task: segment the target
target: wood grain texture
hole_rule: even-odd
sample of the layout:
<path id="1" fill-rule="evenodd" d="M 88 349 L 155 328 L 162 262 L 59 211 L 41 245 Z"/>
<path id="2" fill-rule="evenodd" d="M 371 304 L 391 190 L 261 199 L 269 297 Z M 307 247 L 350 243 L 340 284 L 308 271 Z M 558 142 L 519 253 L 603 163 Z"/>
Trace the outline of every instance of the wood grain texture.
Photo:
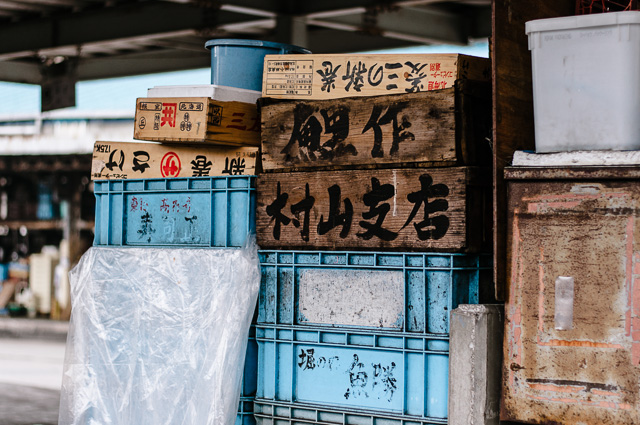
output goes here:
<path id="1" fill-rule="evenodd" d="M 263 164 L 266 171 L 286 171 L 334 169 L 466 165 L 489 164 L 491 153 L 487 139 L 490 135 L 490 84 L 459 79 L 454 87 L 442 90 L 407 94 L 333 100 L 264 102 L 260 109 Z"/>
<path id="2" fill-rule="evenodd" d="M 538 19 L 572 15 L 575 10 L 575 0 L 542 0 L 535 3 L 509 0 L 495 0 L 492 4 L 492 37 L 491 48 L 493 95 L 493 123 L 494 215 L 494 275 L 496 295 L 497 300 L 504 300 L 506 280 L 505 264 L 507 260 L 506 241 L 506 214 L 507 192 L 502 170 L 511 163 L 514 150 L 535 150 L 534 135 L 532 81 L 531 59 L 525 27 L 527 21 Z"/>
<path id="3" fill-rule="evenodd" d="M 91 172 L 91 180 L 158 178 L 181 177 L 192 177 L 238 175 L 255 175 L 258 158 L 258 148 L 250 147 L 188 146 L 171 146 L 164 144 L 150 143 L 108 142 L 98 141 L 94 144 Z"/>
<path id="4" fill-rule="evenodd" d="M 204 98 L 137 98 L 134 134 L 134 139 L 172 143 L 205 143 L 215 145 L 248 146 L 259 146 L 260 141 L 259 132 L 259 121 L 256 105 L 239 102 L 223 102 L 204 97 Z"/>
<path id="5" fill-rule="evenodd" d="M 408 250 L 437 250 L 459 252 L 473 252 L 481 249 L 485 230 L 483 221 L 490 204 L 485 197 L 488 193 L 489 171 L 466 167 L 455 168 L 358 170 L 262 174 L 258 179 L 258 197 L 257 230 L 258 244 L 263 248 L 311 249 L 381 249 Z"/>
<path id="6" fill-rule="evenodd" d="M 469 79 L 483 81 L 490 81 L 490 63 L 489 59 L 457 54 L 393 54 L 319 55 L 269 55 L 265 56 L 262 92 L 263 97 L 286 99 L 302 99 L 311 100 L 412 93 L 421 91 L 436 90 L 452 87 L 457 79 Z"/>

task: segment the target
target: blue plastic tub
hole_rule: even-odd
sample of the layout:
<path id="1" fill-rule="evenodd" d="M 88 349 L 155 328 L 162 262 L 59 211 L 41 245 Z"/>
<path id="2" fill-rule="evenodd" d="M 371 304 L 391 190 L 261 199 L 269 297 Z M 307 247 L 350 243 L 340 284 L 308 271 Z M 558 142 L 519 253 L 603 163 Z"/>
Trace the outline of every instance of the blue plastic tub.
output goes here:
<path id="1" fill-rule="evenodd" d="M 232 176 L 228 177 L 216 177 L 95 181 L 96 212 L 94 246 L 138 246 L 205 247 L 242 247 L 249 233 L 255 232 L 255 176 Z"/>
<path id="2" fill-rule="evenodd" d="M 231 39 L 214 39 L 206 42 L 205 47 L 211 50 L 211 84 L 258 91 L 262 90 L 263 67 L 265 54 L 301 54 L 312 53 L 308 50 L 297 46 L 279 43 L 255 40 Z"/>

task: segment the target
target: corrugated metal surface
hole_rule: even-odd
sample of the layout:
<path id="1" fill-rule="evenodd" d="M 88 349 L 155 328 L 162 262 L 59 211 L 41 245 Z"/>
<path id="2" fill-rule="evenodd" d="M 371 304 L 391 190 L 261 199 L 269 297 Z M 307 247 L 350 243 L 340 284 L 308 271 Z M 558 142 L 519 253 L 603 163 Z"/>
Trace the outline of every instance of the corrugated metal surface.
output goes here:
<path id="1" fill-rule="evenodd" d="M 506 309 L 505 350 L 501 415 L 503 419 L 540 424 L 640 424 L 639 393 L 640 359 L 640 220 L 636 219 L 640 206 L 640 189 L 636 169 L 610 169 L 606 177 L 596 170 L 591 174 L 583 169 L 578 172 L 564 171 L 560 181 L 557 170 L 524 172 L 517 170 L 506 173 L 509 180 L 509 253 L 508 266 L 509 290 Z"/>

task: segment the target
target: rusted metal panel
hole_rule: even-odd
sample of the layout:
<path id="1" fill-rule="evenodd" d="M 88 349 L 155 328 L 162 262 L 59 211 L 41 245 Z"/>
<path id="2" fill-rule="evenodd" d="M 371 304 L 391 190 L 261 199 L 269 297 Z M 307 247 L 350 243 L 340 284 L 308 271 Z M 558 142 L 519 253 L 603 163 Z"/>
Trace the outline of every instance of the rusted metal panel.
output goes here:
<path id="1" fill-rule="evenodd" d="M 636 178 L 609 180 L 510 180 L 508 210 L 508 297 L 506 306 L 505 349 L 501 419 L 538 424 L 575 424 L 588 425 L 640 423 L 639 381 L 640 375 L 640 220 L 636 219 L 640 206 L 640 187 Z M 538 178 L 550 177 L 541 170 Z"/>

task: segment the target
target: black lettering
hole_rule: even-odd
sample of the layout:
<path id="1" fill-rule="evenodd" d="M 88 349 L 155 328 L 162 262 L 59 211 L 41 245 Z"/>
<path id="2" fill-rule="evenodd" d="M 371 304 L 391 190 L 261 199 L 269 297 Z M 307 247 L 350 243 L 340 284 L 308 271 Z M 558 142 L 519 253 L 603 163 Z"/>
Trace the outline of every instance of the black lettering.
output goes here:
<path id="1" fill-rule="evenodd" d="M 395 195 L 395 189 L 393 185 L 389 184 L 381 185 L 377 178 L 372 177 L 371 180 L 372 187 L 370 192 L 366 193 L 363 197 L 363 202 L 369 207 L 369 211 L 362 213 L 363 219 L 368 220 L 378 217 L 374 224 L 367 221 L 359 221 L 359 225 L 367 231 L 358 233 L 355 235 L 367 241 L 375 236 L 385 241 L 391 241 L 397 238 L 398 234 L 382 227 L 383 222 L 390 209 L 390 205 L 387 203 L 382 204 L 380 203 L 391 198 Z"/>
<path id="2" fill-rule="evenodd" d="M 445 236 L 449 227 L 449 218 L 445 215 L 437 215 L 433 217 L 430 215 L 437 212 L 444 212 L 448 210 L 448 201 L 444 198 L 448 196 L 449 192 L 449 188 L 444 184 L 433 184 L 433 180 L 431 176 L 427 174 L 423 174 L 419 178 L 421 189 L 408 195 L 407 200 L 415 205 L 402 228 L 405 228 L 415 217 L 422 206 L 424 206 L 424 213 L 423 218 L 419 223 L 414 223 L 414 227 L 420 240 L 427 240 L 431 239 L 438 240 Z M 439 198 L 430 202 L 429 198 Z"/>

